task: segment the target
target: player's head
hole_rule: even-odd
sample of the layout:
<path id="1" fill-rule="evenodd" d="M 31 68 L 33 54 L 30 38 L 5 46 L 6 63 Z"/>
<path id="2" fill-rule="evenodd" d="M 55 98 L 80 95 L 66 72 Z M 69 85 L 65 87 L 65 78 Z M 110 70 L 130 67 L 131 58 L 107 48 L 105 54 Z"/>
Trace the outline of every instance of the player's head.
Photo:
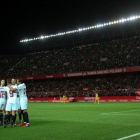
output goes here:
<path id="1" fill-rule="evenodd" d="M 10 85 L 11 83 L 11 79 L 7 79 L 7 85 Z"/>
<path id="2" fill-rule="evenodd" d="M 1 86 L 4 86 L 5 84 L 5 80 L 1 80 Z"/>
<path id="3" fill-rule="evenodd" d="M 23 80 L 21 79 L 17 79 L 17 84 L 19 85 L 23 83 Z"/>
<path id="4" fill-rule="evenodd" d="M 16 84 L 16 80 L 17 79 L 13 78 L 11 80 L 12 85 L 15 85 Z"/>

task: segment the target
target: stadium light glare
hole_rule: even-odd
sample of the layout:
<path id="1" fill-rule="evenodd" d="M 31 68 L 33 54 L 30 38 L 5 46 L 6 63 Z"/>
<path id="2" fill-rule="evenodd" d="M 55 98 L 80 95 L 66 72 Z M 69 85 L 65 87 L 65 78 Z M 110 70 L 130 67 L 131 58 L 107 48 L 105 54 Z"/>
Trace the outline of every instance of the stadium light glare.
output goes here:
<path id="1" fill-rule="evenodd" d="M 44 36 L 41 36 L 40 39 L 44 39 Z"/>
<path id="2" fill-rule="evenodd" d="M 123 22 L 121 21 L 123 20 L 119 20 L 119 23 Z"/>
<path id="3" fill-rule="evenodd" d="M 135 18 L 135 16 L 131 17 L 130 16 L 130 20 L 134 20 Z"/>
<path id="4" fill-rule="evenodd" d="M 82 31 L 82 29 L 79 29 L 79 31 Z"/>
<path id="5" fill-rule="evenodd" d="M 51 35 L 45 36 L 37 37 L 33 39 L 32 38 L 23 40 L 20 40 L 20 42 L 26 42 L 36 40 L 40 40 L 46 38 L 54 37 L 63 35 L 70 34 L 83 31 L 88 30 L 89 30 L 102 27 L 110 25 L 117 24 L 133 20 L 139 19 L 140 17 L 140 15 L 135 15 L 137 16 L 133 16 L 126 18 L 122 18 L 124 19 L 117 20 L 102 24 L 100 24 L 93 26 L 82 28 L 76 30 L 70 31 L 68 31 L 64 32 Z"/>
<path id="6" fill-rule="evenodd" d="M 101 27 L 101 24 L 100 24 L 98 25 L 97 26 L 97 27 Z"/>

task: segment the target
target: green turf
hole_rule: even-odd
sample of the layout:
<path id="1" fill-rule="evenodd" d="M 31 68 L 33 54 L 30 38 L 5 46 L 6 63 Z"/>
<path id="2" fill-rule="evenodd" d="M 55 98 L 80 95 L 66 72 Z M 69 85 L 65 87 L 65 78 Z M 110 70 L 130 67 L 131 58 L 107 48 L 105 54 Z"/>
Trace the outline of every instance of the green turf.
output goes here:
<path id="1" fill-rule="evenodd" d="M 17 126 L 11 129 L 8 125 L 5 129 L 0 125 L 0 140 L 113 140 L 134 134 L 139 133 L 140 131 L 140 103 L 103 103 L 99 104 L 87 103 L 68 103 L 64 104 L 58 103 L 28 103 L 28 110 L 30 121 L 31 126 L 27 128 Z M 129 140 L 140 140 L 140 136 L 135 136 L 137 137 L 129 138 Z"/>

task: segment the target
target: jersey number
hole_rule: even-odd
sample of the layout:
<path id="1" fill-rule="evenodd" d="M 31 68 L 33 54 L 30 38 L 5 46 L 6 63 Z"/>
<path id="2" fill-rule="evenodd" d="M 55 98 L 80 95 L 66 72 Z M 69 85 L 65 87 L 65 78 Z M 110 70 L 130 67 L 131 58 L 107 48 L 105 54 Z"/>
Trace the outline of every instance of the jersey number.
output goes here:
<path id="1" fill-rule="evenodd" d="M 13 97 L 13 92 L 11 91 L 9 91 L 10 95 L 10 97 Z"/>

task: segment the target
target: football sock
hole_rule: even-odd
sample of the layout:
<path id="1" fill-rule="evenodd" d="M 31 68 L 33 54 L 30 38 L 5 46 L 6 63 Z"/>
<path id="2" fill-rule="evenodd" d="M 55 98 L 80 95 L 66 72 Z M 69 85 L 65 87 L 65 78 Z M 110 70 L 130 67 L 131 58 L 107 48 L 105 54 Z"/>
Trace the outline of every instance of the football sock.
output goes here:
<path id="1" fill-rule="evenodd" d="M 7 122 L 7 121 L 9 117 L 9 115 L 5 115 L 4 119 L 4 123 L 6 126 Z"/>
<path id="2" fill-rule="evenodd" d="M 12 115 L 11 124 L 12 126 L 14 124 L 15 120 L 15 115 Z"/>
<path id="3" fill-rule="evenodd" d="M 28 113 L 26 112 L 24 113 L 25 119 L 27 124 L 29 124 L 29 122 Z"/>
<path id="4" fill-rule="evenodd" d="M 0 121 L 3 125 L 3 113 L 1 113 L 0 116 Z"/>
<path id="5" fill-rule="evenodd" d="M 21 112 L 18 112 L 19 120 L 20 122 L 21 120 Z"/>

